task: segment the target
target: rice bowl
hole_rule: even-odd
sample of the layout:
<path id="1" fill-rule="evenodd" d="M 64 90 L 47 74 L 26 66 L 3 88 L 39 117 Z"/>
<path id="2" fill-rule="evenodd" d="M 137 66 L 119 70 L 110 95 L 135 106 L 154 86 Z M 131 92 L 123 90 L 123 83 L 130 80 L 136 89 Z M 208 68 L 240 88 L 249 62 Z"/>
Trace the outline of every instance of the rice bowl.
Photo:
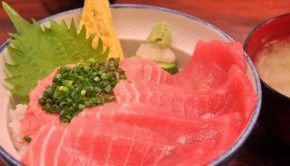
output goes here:
<path id="1" fill-rule="evenodd" d="M 171 26 L 173 37 L 177 40 L 173 40 L 173 47 L 179 54 L 177 61 L 178 65 L 182 68 L 186 63 L 193 51 L 193 47 L 197 41 L 201 39 L 206 41 L 214 39 L 217 39 L 225 41 L 234 41 L 224 33 L 213 26 L 197 18 L 175 11 L 167 9 L 140 5 L 112 5 L 112 11 L 113 17 L 115 21 L 114 24 L 120 39 L 121 39 L 121 44 L 125 55 L 130 55 L 135 51 L 137 47 L 144 39 L 150 30 L 153 24 L 157 22 L 166 21 Z M 2 60 L 1 67 L 1 89 L 2 95 L 0 100 L 4 110 L 0 116 L 2 125 L 4 131 L 1 135 L 1 147 L 17 160 L 20 158 L 20 157 L 13 145 L 11 138 L 7 129 L 15 123 L 8 122 L 8 113 L 11 108 L 15 108 L 14 99 L 5 87 L 7 85 L 4 80 L 6 73 L 3 62 L 7 61 L 8 55 L 6 47 L 9 43 L 4 43 L 1 48 Z M 261 101 L 261 94 L 260 83 L 255 70 L 246 54 L 244 55 L 248 65 L 248 76 L 252 82 L 254 88 L 259 99 L 251 118 L 244 132 L 232 148 L 229 150 L 222 156 L 213 162 L 212 165 L 221 164 L 227 160 L 239 149 L 251 132 L 257 119 L 259 113 Z M 77 25 L 79 23 L 80 15 L 82 9 L 76 9 L 51 16 L 41 21 L 43 23 L 51 19 L 55 19 L 59 21 L 63 19 L 70 20 L 70 18 L 74 18 Z M 9 162 L 10 160 L 7 155 L 3 155 L 4 159 Z M 141 20 L 144 17 L 149 17 L 153 19 Z M 137 29 L 134 27 L 141 27 Z"/>

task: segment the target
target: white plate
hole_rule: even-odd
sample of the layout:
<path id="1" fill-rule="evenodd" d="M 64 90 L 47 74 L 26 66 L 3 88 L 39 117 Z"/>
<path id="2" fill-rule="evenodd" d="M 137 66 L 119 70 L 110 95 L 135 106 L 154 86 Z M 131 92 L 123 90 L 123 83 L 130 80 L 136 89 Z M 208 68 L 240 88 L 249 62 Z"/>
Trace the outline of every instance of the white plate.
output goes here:
<path id="1" fill-rule="evenodd" d="M 202 40 L 206 41 L 216 39 L 227 41 L 232 41 L 232 39 L 223 32 L 206 22 L 194 17 L 175 11 L 167 9 L 141 5 L 113 5 L 112 14 L 114 22 L 114 26 L 121 40 L 121 44 L 125 55 L 132 54 L 136 51 L 136 49 L 140 42 L 144 41 L 154 25 L 161 22 L 166 22 L 172 34 L 173 40 L 173 47 L 178 54 L 177 61 L 180 66 L 184 66 L 189 58 L 193 53 L 195 44 L 198 40 Z M 0 55 L 0 82 L 1 80 L 0 89 L 0 104 L 1 108 L 0 115 L 0 145 L 10 154 L 16 159 L 20 158 L 13 145 L 8 132 L 8 110 L 14 106 L 11 94 L 4 86 L 8 84 L 3 80 L 6 76 L 6 72 L 4 69 L 4 62 L 9 61 L 8 51 L 5 47 L 7 44 L 6 42 L 0 49 L 3 49 Z M 249 76 L 259 97 L 254 114 L 250 122 L 242 136 L 233 147 L 215 162 L 218 163 L 227 159 L 240 148 L 242 144 L 249 135 L 257 119 L 259 113 L 261 101 L 261 94 L 260 83 L 255 70 L 249 58 L 245 55 L 248 63 L 249 72 Z M 52 16 L 40 21 L 48 25 L 47 21 L 51 19 L 58 21 L 65 20 L 68 24 L 73 17 L 76 24 L 79 24 L 82 9 L 75 9 Z"/>

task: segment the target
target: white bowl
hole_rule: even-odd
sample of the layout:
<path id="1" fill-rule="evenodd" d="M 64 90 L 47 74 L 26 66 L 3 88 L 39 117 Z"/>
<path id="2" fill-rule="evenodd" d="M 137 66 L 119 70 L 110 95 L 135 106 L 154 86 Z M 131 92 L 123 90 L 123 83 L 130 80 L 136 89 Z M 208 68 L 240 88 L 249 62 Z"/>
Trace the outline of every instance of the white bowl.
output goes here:
<path id="1" fill-rule="evenodd" d="M 194 46 L 198 40 L 202 40 L 206 41 L 216 39 L 226 41 L 232 41 L 234 40 L 217 28 L 206 22 L 195 17 L 176 11 L 168 9 L 142 5 L 112 5 L 112 14 L 114 22 L 114 26 L 121 40 L 121 44 L 125 55 L 132 54 L 135 52 L 140 42 L 144 41 L 154 25 L 160 22 L 166 22 L 171 29 L 173 40 L 173 47 L 178 53 L 177 62 L 179 66 L 184 66 L 187 61 L 194 51 Z M 1 55 L 0 58 L 0 94 L 1 92 L 0 101 L 1 108 L 0 117 L 0 128 L 1 132 L 0 137 L 0 143 L 2 150 L 0 147 L 0 156 L 8 163 L 15 165 L 20 165 L 17 161 L 20 157 L 13 145 L 8 132 L 8 110 L 15 106 L 11 93 L 5 87 L 6 84 L 4 80 L 6 73 L 4 69 L 4 62 L 9 61 L 8 51 L 7 51 L 6 46 L 10 43 L 6 42 L 0 48 Z M 247 62 L 249 71 L 248 75 L 259 99 L 251 118 L 244 132 L 234 145 L 225 153 L 219 158 L 211 163 L 213 165 L 224 163 L 232 157 L 242 145 L 248 137 L 255 125 L 259 113 L 261 102 L 261 89 L 259 79 L 251 61 L 250 61 L 248 56 L 244 54 Z M 40 21 L 40 22 L 48 25 L 48 21 L 52 19 L 58 22 L 65 20 L 68 24 L 73 17 L 77 26 L 79 23 L 82 10 L 81 8 L 79 9 L 71 10 L 48 17 Z"/>

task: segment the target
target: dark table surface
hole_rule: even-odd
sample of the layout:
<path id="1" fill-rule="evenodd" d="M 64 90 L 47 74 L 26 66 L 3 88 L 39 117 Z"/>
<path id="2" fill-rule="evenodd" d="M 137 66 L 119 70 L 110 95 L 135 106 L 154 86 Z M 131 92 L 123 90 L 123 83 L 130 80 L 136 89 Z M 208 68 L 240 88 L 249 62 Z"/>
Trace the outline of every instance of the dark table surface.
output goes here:
<path id="1" fill-rule="evenodd" d="M 142 4 L 158 6 L 176 10 L 195 16 L 208 22 L 219 28 L 228 34 L 237 41 L 244 43 L 247 36 L 253 28 L 264 20 L 274 16 L 290 12 L 290 0 L 253 0 L 249 1 L 227 0 L 158 0 L 151 1 L 145 0 L 115 0 L 113 3 Z M 265 166 L 276 165 L 290 165 L 290 148 L 281 144 L 268 135 L 258 123 L 250 137 L 235 157 L 229 164 L 230 166 L 237 165 L 261 165 Z M 71 5 L 69 0 L 50 0 L 49 2 L 57 4 L 51 5 L 47 4 L 44 6 L 41 0 L 5 0 L 9 4 L 23 16 L 28 19 L 33 18 L 37 20 L 44 18 L 54 13 L 78 6 L 79 4 L 75 5 Z M 8 37 L 7 32 L 15 32 L 1 6 L 0 11 L 0 43 L 3 43 Z"/>

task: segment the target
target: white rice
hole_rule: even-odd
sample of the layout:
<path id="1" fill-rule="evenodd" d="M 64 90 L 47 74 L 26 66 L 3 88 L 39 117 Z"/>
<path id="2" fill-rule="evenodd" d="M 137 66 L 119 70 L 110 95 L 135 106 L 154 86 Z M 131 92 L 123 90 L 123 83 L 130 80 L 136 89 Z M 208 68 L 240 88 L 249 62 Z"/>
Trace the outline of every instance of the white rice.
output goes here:
<path id="1" fill-rule="evenodd" d="M 19 104 L 17 105 L 15 110 L 13 109 L 9 111 L 9 123 L 8 125 L 11 138 L 16 150 L 18 151 L 20 156 L 22 156 L 26 150 L 27 149 L 27 145 L 23 144 L 23 140 L 21 137 L 21 131 L 20 127 L 21 123 L 21 119 L 23 118 L 25 110 L 26 110 L 27 106 L 28 105 Z"/>

